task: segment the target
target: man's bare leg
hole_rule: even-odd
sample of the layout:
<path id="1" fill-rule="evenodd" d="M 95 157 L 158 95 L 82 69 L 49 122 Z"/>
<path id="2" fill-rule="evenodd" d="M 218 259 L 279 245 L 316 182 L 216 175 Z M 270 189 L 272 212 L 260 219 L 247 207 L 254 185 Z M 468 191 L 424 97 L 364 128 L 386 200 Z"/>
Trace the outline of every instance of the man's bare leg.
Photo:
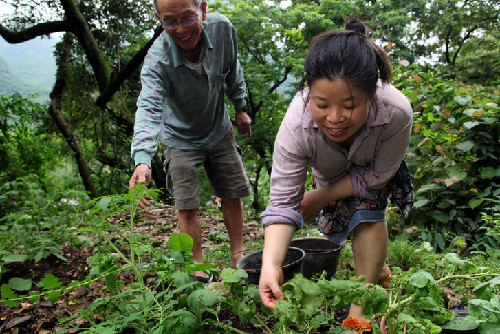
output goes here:
<path id="1" fill-rule="evenodd" d="M 181 233 L 185 233 L 189 235 L 193 238 L 193 247 L 192 252 L 194 260 L 201 263 L 203 262 L 202 249 L 202 234 L 201 223 L 198 217 L 197 209 L 183 210 L 178 210 L 178 220 L 180 231 Z M 208 277 L 208 275 L 201 271 L 196 271 L 195 275 L 202 277 Z"/>
<path id="2" fill-rule="evenodd" d="M 236 268 L 237 261 L 243 256 L 243 210 L 242 206 L 241 199 L 237 198 L 223 198 L 223 211 L 224 223 L 228 232 L 230 243 L 230 247 L 232 255 L 230 264 L 231 268 Z"/>

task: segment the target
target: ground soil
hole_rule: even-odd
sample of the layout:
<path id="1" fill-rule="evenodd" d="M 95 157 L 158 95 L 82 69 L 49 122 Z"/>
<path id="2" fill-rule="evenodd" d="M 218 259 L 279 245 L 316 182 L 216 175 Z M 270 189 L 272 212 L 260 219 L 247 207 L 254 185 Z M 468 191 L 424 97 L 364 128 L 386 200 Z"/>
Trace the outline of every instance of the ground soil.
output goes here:
<path id="1" fill-rule="evenodd" d="M 53 333 L 60 328 L 59 319 L 75 314 L 78 309 L 88 307 L 95 299 L 105 296 L 107 292 L 104 282 L 96 281 L 88 287 L 80 287 L 70 292 L 64 292 L 58 300 L 53 304 L 48 300 L 43 298 L 33 304 L 26 302 L 17 307 L 9 308 L 0 303 L 0 333 L 18 334 L 23 333 L 38 333 L 42 334 Z M 12 277 L 19 277 L 38 282 L 43 279 L 45 273 L 50 273 L 59 279 L 65 286 L 71 282 L 83 280 L 89 273 L 90 269 L 86 261 L 94 252 L 93 247 L 71 247 L 62 244 L 62 254 L 68 261 L 63 261 L 54 256 L 42 260 L 37 263 L 32 262 L 12 263 L 2 269 L 2 275 L 0 285 L 7 282 Z M 177 219 L 174 209 L 166 204 L 154 208 L 140 211 L 136 218 L 136 233 L 148 233 L 155 242 L 158 247 L 166 247 L 169 236 L 178 232 Z M 213 241 L 207 235 L 217 231 L 224 232 L 225 230 L 220 214 L 200 214 L 203 231 L 203 249 L 213 247 Z M 244 230 L 246 243 L 250 251 L 254 250 L 255 240 L 263 239 L 263 232 L 260 224 L 254 222 L 246 223 Z M 242 324 L 231 311 L 222 309 L 218 319 L 231 321 L 233 327 L 237 328 L 246 333 L 262 333 L 261 329 L 249 324 Z M 341 320 L 347 316 L 346 310 L 341 310 L 335 314 L 336 321 Z M 221 271 L 226 265 L 228 259 L 221 259 L 215 262 Z M 129 217 L 116 216 L 108 219 L 117 224 Z M 127 273 L 122 273 L 119 279 L 126 281 L 134 279 Z M 340 268 L 346 266 L 351 268 L 349 264 L 339 263 Z M 75 329 L 66 333 L 79 333 Z"/>
<path id="2" fill-rule="evenodd" d="M 58 319 L 74 314 L 80 308 L 85 308 L 96 299 L 105 296 L 107 292 L 104 281 L 91 283 L 88 288 L 80 287 L 70 292 L 66 292 L 53 304 L 48 300 L 43 298 L 33 304 L 26 302 L 17 307 L 9 308 L 0 303 L 0 333 L 9 333 L 16 334 L 27 333 L 31 334 L 36 333 L 44 334 L 53 333 L 59 329 Z M 62 254 L 68 261 L 63 261 L 55 256 L 51 256 L 36 263 L 32 261 L 11 263 L 3 267 L 0 285 L 8 282 L 10 278 L 15 277 L 30 279 L 35 283 L 41 281 L 46 273 L 50 273 L 59 279 L 66 286 L 73 281 L 81 281 L 89 274 L 90 270 L 86 260 L 95 253 L 93 247 L 71 247 L 62 244 Z M 140 234 L 147 233 L 157 247 L 166 247 L 170 235 L 179 232 L 175 210 L 170 205 L 158 205 L 154 208 L 141 210 L 135 218 L 136 223 L 135 233 Z M 209 233 L 218 232 L 225 233 L 221 212 L 215 212 L 212 214 L 200 213 L 203 235 L 203 248 L 207 249 L 213 246 L 213 242 L 221 242 L 208 237 Z M 224 310 L 220 315 L 221 319 L 227 319 L 232 321 L 233 325 L 248 333 L 260 333 L 255 326 L 241 324 L 230 310 Z M 253 222 L 249 223 L 245 222 L 244 232 L 246 240 L 255 240 L 263 237 L 261 226 Z M 227 258 L 223 258 L 215 261 L 219 270 L 224 269 L 229 262 L 229 253 Z M 108 219 L 114 223 L 118 224 L 130 217 L 117 215 Z M 127 273 L 122 273 L 118 278 L 125 281 L 134 279 Z M 250 243 L 249 251 L 253 250 Z M 77 330 L 70 333 L 78 333 Z"/>

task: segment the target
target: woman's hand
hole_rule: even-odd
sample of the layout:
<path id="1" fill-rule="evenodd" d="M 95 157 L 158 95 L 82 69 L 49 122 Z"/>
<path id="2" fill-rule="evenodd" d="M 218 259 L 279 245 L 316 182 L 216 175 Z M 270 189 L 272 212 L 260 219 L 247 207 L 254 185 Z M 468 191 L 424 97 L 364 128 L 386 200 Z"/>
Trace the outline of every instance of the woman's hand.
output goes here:
<path id="1" fill-rule="evenodd" d="M 284 299 L 284 295 L 279 286 L 283 283 L 283 272 L 281 268 L 277 266 L 271 266 L 269 267 L 263 267 L 261 271 L 260 279 L 259 284 L 259 293 L 264 306 L 273 309 L 275 308 L 275 302 L 279 301 Z"/>
<path id="2" fill-rule="evenodd" d="M 282 267 L 288 247 L 295 231 L 295 225 L 279 223 L 276 223 L 265 227 L 264 240 L 264 245 L 262 259 L 262 264 L 259 285 L 259 294 L 264 305 L 269 308 L 275 308 L 275 302 L 285 299 L 280 287 L 284 280 Z"/>
<path id="3" fill-rule="evenodd" d="M 320 189 L 316 189 L 305 192 L 303 199 L 301 203 L 301 213 L 304 220 L 309 221 L 314 219 L 318 215 L 321 210 L 329 201 L 325 197 L 325 187 Z"/>

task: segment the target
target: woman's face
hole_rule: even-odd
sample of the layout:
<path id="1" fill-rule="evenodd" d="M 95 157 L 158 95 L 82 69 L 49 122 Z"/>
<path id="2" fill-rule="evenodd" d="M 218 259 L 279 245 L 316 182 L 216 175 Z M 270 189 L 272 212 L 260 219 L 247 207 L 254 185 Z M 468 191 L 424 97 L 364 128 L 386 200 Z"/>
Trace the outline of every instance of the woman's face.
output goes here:
<path id="1" fill-rule="evenodd" d="M 331 81 L 327 79 L 317 79 L 310 85 L 310 107 L 313 119 L 323 133 L 336 142 L 350 145 L 354 140 L 363 126 L 366 122 L 371 98 L 363 89 L 356 85 L 349 85 L 343 80 Z"/>

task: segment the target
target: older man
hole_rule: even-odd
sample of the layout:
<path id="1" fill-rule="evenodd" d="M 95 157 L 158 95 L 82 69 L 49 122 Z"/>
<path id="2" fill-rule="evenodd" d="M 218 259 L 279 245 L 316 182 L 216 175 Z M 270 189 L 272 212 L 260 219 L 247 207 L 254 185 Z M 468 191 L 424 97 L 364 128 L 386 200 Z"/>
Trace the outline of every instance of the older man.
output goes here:
<path id="1" fill-rule="evenodd" d="M 136 168 L 129 183 L 130 188 L 139 183 L 148 184 L 151 178 L 151 160 L 156 151 L 158 135 L 165 147 L 165 159 L 164 168 L 167 174 L 167 188 L 174 198 L 181 232 L 187 233 L 193 237 L 193 259 L 202 263 L 202 244 L 201 225 L 197 213 L 200 184 L 197 168 L 203 164 L 215 194 L 223 199 L 223 209 L 224 223 L 228 231 L 232 255 L 231 266 L 235 267 L 243 247 L 243 214 L 241 198 L 250 195 L 251 189 L 239 148 L 236 144 L 232 126 L 224 101 L 224 91 L 236 110 L 236 124 L 239 134 L 251 135 L 251 120 L 245 112 L 246 87 L 240 65 L 237 58 L 237 40 L 235 30 L 227 18 L 219 14 L 206 12 L 207 2 L 200 0 L 153 0 L 156 15 L 165 30 L 150 49 L 145 59 L 141 74 L 142 90 L 138 100 L 132 147 L 132 157 L 135 161 Z M 148 199 L 143 199 L 140 206 L 149 205 Z M 205 273 L 197 272 L 198 277 L 206 277 Z"/>

